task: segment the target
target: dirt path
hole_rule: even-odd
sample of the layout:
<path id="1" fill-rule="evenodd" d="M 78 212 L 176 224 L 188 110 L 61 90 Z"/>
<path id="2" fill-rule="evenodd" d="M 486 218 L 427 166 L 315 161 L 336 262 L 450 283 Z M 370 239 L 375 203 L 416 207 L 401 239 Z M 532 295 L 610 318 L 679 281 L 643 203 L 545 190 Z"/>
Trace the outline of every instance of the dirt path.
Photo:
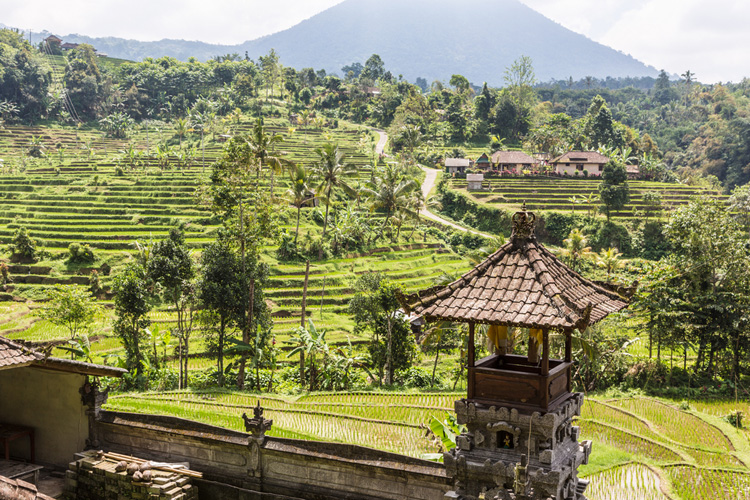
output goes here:
<path id="1" fill-rule="evenodd" d="M 384 130 L 376 129 L 373 128 L 372 130 L 379 134 L 379 140 L 375 147 L 375 152 L 378 154 L 383 154 L 385 145 L 386 145 L 388 136 Z"/>
<path id="2" fill-rule="evenodd" d="M 455 229 L 462 231 L 467 231 L 474 234 L 480 235 L 487 238 L 494 238 L 494 236 L 489 234 L 469 229 L 456 224 L 440 217 L 428 211 L 426 207 L 420 211 L 420 215 L 424 217 Z M 422 168 L 425 173 L 425 178 L 421 187 L 424 198 L 426 200 L 436 181 L 438 175 L 442 171 L 422 166 Z"/>
<path id="3" fill-rule="evenodd" d="M 488 238 L 494 238 L 494 236 L 489 234 L 465 228 L 438 216 L 429 211 L 425 207 L 420 210 L 420 215 L 424 217 L 439 223 L 461 231 L 465 231 Z M 425 178 L 421 186 L 423 196 L 426 201 L 429 194 L 435 184 L 438 175 L 442 171 L 422 166 L 422 168 L 425 173 Z M 381 135 L 375 149 L 377 154 L 383 154 L 384 148 L 388 138 L 387 134 L 384 130 L 376 129 L 371 129 Z"/>

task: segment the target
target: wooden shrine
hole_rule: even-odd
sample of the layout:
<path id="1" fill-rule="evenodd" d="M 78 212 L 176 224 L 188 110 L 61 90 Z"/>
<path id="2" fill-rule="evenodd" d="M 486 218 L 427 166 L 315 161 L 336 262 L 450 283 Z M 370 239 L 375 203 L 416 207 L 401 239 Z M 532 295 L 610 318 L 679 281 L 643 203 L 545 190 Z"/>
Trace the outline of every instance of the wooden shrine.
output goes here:
<path id="1" fill-rule="evenodd" d="M 580 331 L 627 306 L 627 299 L 614 291 L 587 280 L 569 268 L 535 240 L 534 232 L 535 214 L 526 211 L 525 207 L 513 216 L 513 231 L 510 241 L 473 269 L 451 284 L 433 288 L 401 298 L 405 308 L 429 321 L 441 320 L 469 324 L 467 398 L 455 402 L 458 422 L 466 425 L 468 430 L 457 438 L 457 447 L 444 455 L 447 473 L 453 478 L 454 489 L 445 497 L 468 500 L 486 499 L 509 500 L 535 499 L 585 500 L 583 493 L 588 482 L 577 478 L 577 466 L 587 462 L 592 443 L 578 441 L 579 431 L 571 422 L 579 414 L 584 395 L 571 392 L 572 333 L 576 328 Z M 482 359 L 475 360 L 475 337 L 478 325 L 485 329 L 495 352 Z M 510 328 L 528 331 L 528 348 L 524 355 L 509 353 Z M 563 334 L 565 341 L 565 356 L 562 360 L 550 358 L 550 335 Z"/>

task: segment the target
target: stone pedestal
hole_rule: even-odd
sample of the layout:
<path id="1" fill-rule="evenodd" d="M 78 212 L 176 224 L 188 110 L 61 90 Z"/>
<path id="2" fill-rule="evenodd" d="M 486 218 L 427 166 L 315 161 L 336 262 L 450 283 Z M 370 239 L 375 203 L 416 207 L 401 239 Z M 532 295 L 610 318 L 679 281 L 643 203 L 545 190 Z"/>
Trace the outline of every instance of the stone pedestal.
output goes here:
<path id="1" fill-rule="evenodd" d="M 509 406 L 489 406 L 464 399 L 454 402 L 458 422 L 467 426 L 467 432 L 457 437 L 457 447 L 444 455 L 447 474 L 453 479 L 454 489 L 446 495 L 446 499 L 477 500 L 482 499 L 491 500 L 586 500 L 583 494 L 588 482 L 577 478 L 577 468 L 588 461 L 591 448 L 591 441 L 578 442 L 579 428 L 572 425 L 572 418 L 580 414 L 583 397 L 581 393 L 573 393 L 552 412 L 523 412 Z"/>

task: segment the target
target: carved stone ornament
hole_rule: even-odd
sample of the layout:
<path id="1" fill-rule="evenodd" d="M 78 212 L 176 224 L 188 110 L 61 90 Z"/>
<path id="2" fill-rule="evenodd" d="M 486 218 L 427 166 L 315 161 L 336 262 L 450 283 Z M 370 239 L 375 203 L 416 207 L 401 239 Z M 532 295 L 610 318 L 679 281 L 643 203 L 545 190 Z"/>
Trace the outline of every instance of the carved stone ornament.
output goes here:
<path id="1" fill-rule="evenodd" d="M 536 215 L 532 212 L 527 212 L 525 201 L 520 212 L 516 212 L 512 217 L 513 229 L 511 240 L 518 241 L 528 240 L 534 238 L 534 228 L 536 219 Z"/>
<path id="2" fill-rule="evenodd" d="M 265 432 L 271 428 L 273 421 L 263 417 L 263 409 L 260 405 L 260 401 L 259 400 L 257 406 L 253 409 L 254 417 L 250 419 L 244 412 L 242 416 L 246 430 L 249 433 L 257 440 L 263 441 L 265 437 Z"/>

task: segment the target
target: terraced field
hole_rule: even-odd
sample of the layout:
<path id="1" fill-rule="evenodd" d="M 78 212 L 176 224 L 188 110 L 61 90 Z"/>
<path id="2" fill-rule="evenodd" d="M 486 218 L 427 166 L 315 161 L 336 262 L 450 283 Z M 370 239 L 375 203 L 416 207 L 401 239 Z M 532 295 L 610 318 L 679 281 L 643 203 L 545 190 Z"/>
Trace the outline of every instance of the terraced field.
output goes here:
<path id="1" fill-rule="evenodd" d="M 597 194 L 600 180 L 558 178 L 554 177 L 530 177 L 526 178 L 490 178 L 485 181 L 485 191 L 467 191 L 467 182 L 461 178 L 452 181 L 453 187 L 461 192 L 466 193 L 477 202 L 513 211 L 518 210 L 524 201 L 529 209 L 538 211 L 553 210 L 585 214 L 597 207 L 599 202 L 590 204 L 585 201 L 589 196 Z M 658 192 L 662 197 L 662 208 L 661 215 L 665 215 L 671 210 L 687 202 L 694 196 L 709 196 L 726 199 L 726 195 L 700 187 L 635 180 L 629 182 L 631 197 L 630 203 L 622 210 L 613 215 L 617 218 L 630 218 L 644 214 L 649 208 L 644 199 L 644 194 L 648 192 Z"/>
<path id="2" fill-rule="evenodd" d="M 702 411 L 682 411 L 671 404 L 648 398 L 606 400 L 587 398 L 578 424 L 581 428 L 581 439 L 593 440 L 593 449 L 589 464 L 581 467 L 580 474 L 591 482 L 585 494 L 591 500 L 640 500 L 747 499 L 750 486 L 750 444 L 745 433 Z M 108 409 L 176 415 L 242 431 L 241 416 L 259 401 L 273 421 L 272 435 L 305 439 L 334 441 L 362 445 L 417 457 L 438 451 L 436 443 L 425 436 L 424 426 L 432 416 L 441 419 L 452 410 L 454 400 L 465 395 L 461 393 L 331 393 L 310 394 L 294 398 L 219 391 L 171 392 L 123 394 L 109 398 Z M 734 409 L 747 410 L 747 403 L 734 403 Z"/>
<path id="3" fill-rule="evenodd" d="M 12 283 L 0 292 L 0 298 L 43 300 L 49 288 L 56 284 L 71 284 L 88 288 L 91 269 L 99 271 L 103 286 L 109 285 L 109 271 L 124 265 L 137 254 L 134 241 L 147 242 L 165 237 L 170 228 L 180 223 L 185 229 L 187 244 L 197 252 L 214 238 L 217 222 L 199 200 L 200 188 L 206 181 L 211 163 L 221 155 L 223 144 L 205 135 L 205 168 L 197 133 L 183 139 L 183 150 L 191 144 L 199 151 L 190 164 L 180 163 L 174 154 L 160 167 L 154 147 L 168 143 L 178 152 L 178 141 L 169 124 L 156 122 L 135 130 L 128 139 L 111 139 L 92 128 L 7 126 L 0 134 L 0 249 L 7 243 L 18 228 L 25 227 L 31 236 L 41 242 L 48 255 L 43 261 L 30 265 L 10 264 Z M 352 336 L 353 325 L 345 311 L 353 292 L 352 281 L 365 272 L 380 271 L 412 290 L 432 285 L 432 280 L 444 272 L 460 272 L 468 269 L 468 263 L 433 240 L 424 240 L 423 233 L 415 233 L 414 240 L 388 244 L 361 254 L 311 264 L 308 292 L 308 311 L 318 327 L 329 330 L 328 341 L 341 342 Z M 266 119 L 266 127 L 287 137 L 281 147 L 286 157 L 298 163 L 311 164 L 316 158 L 314 149 L 329 141 L 337 142 L 350 162 L 357 165 L 361 182 L 370 178 L 371 152 L 361 148 L 362 130 L 356 127 L 323 130 L 303 129 L 291 130 L 285 119 Z M 305 264 L 279 264 L 275 259 L 275 248 L 268 247 L 264 257 L 273 265 L 270 286 L 266 291 L 275 319 L 274 333 L 282 339 L 299 323 Z M 0 316 L 0 334 L 38 342 L 64 342 L 66 332 L 31 315 L 36 303 L 16 307 L 11 314 Z M 105 310 L 94 333 L 96 358 L 119 352 L 119 345 L 111 335 L 111 312 Z M 64 253 L 71 243 L 89 244 L 98 259 L 91 265 L 66 265 Z M 166 309 L 152 312 L 152 320 L 161 327 L 171 327 L 177 318 Z M 225 123 L 220 126 L 234 133 L 251 131 L 252 120 Z M 288 186 L 284 176 L 275 175 L 274 194 L 281 201 Z M 125 152 L 131 146 L 142 154 L 140 164 L 132 168 Z M 43 145 L 44 158 L 32 158 L 27 154 L 32 143 Z M 294 211 L 288 207 L 284 229 L 294 230 Z M 302 219 L 301 236 L 310 231 L 320 232 L 319 227 Z M 262 187 L 271 190 L 268 174 L 262 176 Z"/>

